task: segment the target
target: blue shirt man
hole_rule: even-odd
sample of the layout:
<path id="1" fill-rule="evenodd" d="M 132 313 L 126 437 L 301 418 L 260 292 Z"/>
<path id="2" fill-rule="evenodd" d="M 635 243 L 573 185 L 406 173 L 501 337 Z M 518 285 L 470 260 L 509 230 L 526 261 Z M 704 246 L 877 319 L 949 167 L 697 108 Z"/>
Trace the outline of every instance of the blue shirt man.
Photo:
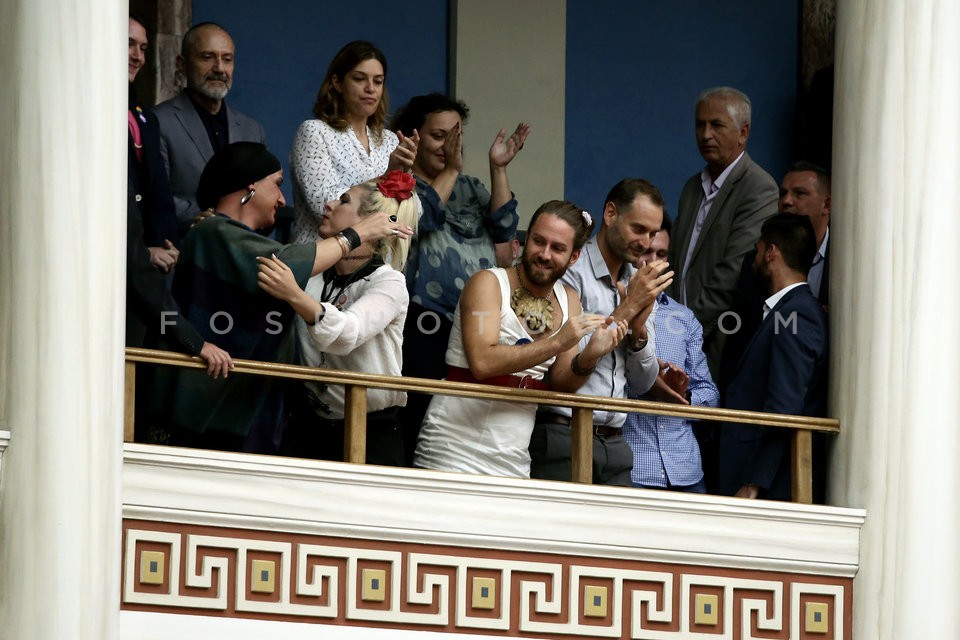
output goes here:
<path id="1" fill-rule="evenodd" d="M 719 392 L 712 379 L 703 350 L 703 329 L 691 310 L 665 294 L 659 295 L 654 313 L 656 355 L 661 364 L 660 376 L 648 395 L 656 400 L 714 407 L 719 405 Z M 699 447 L 689 419 L 633 413 L 627 415 L 623 434 L 633 452 L 634 462 L 631 478 L 634 487 L 657 488 L 704 493 L 705 488 Z M 665 216 L 661 229 L 641 257 L 644 262 L 665 258 L 669 249 L 671 221 Z M 641 396 L 628 387 L 628 397 L 636 399 Z"/>
<path id="2" fill-rule="evenodd" d="M 693 432 L 690 419 L 634 413 L 628 414 L 624 427 L 624 435 L 634 454 L 634 464 L 631 478 L 635 487 L 674 489 L 700 493 L 705 491 L 699 446 Z M 655 315 L 656 355 L 662 363 L 681 368 L 689 378 L 685 398 L 691 405 L 715 407 L 719 405 L 719 392 L 711 377 L 705 355 L 702 350 L 703 330 L 692 311 L 665 294 L 660 294 Z M 628 387 L 628 397 L 635 398 L 640 397 Z"/>

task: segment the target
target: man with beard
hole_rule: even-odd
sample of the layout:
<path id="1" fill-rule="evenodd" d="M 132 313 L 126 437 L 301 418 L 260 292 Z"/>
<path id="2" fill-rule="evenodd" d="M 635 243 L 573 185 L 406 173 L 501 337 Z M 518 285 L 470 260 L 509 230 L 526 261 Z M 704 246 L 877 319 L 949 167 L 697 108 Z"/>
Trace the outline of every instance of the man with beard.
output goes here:
<path id="1" fill-rule="evenodd" d="M 532 217 L 521 262 L 513 267 L 481 270 L 468 280 L 456 310 L 446 356 L 447 380 L 523 388 L 576 391 L 587 379 L 600 359 L 625 338 L 627 320 L 616 321 L 604 315 L 581 313 L 579 296 L 559 279 L 576 262 L 593 226 L 589 215 L 568 201 L 550 201 L 539 207 Z M 413 465 L 424 468 L 503 476 L 530 477 L 529 443 L 536 410 L 536 404 L 436 395 L 431 400 L 419 436 Z M 578 347 L 582 339 L 586 343 L 582 351 Z"/>
<path id="2" fill-rule="evenodd" d="M 812 224 L 806 216 L 782 213 L 767 220 L 762 227 L 753 265 L 754 274 L 769 296 L 764 302 L 763 319 L 736 365 L 729 382 L 723 390 L 723 404 L 726 408 L 805 416 L 823 416 L 825 408 L 828 347 L 826 314 L 807 283 L 807 275 L 817 250 L 816 238 Z M 786 500 L 791 499 L 790 464 L 786 459 L 792 433 L 785 429 L 731 423 L 722 427 L 719 448 L 719 477 L 721 493 L 738 497 Z"/>
<path id="3" fill-rule="evenodd" d="M 232 85 L 235 49 L 232 39 L 222 27 L 214 23 L 206 22 L 193 26 L 184 36 L 180 53 L 176 60 L 177 70 L 186 77 L 187 86 L 178 96 L 159 105 L 154 110 L 160 125 L 160 148 L 169 180 L 181 233 L 185 233 L 193 219 L 200 211 L 196 198 L 196 193 L 202 171 L 211 157 L 230 143 L 242 141 L 266 143 L 263 127 L 256 121 L 228 106 L 224 99 Z"/>
<path id="4" fill-rule="evenodd" d="M 638 394 L 646 393 L 654 384 L 660 369 L 655 355 L 653 313 L 657 296 L 673 282 L 673 273 L 661 259 L 641 264 L 640 259 L 662 226 L 664 199 L 654 184 L 642 179 L 623 179 L 607 195 L 603 211 L 603 224 L 596 239 L 584 245 L 583 256 L 563 277 L 563 281 L 579 294 L 584 309 L 626 323 L 632 335 L 599 360 L 589 363 L 579 362 L 578 373 L 589 377 L 579 390 L 580 394 L 624 399 L 626 382 Z M 532 478 L 570 480 L 572 476 L 571 453 L 571 408 L 544 406 L 538 414 L 530 446 Z M 632 452 L 622 433 L 625 417 L 624 413 L 594 411 L 593 484 L 631 486 Z"/>

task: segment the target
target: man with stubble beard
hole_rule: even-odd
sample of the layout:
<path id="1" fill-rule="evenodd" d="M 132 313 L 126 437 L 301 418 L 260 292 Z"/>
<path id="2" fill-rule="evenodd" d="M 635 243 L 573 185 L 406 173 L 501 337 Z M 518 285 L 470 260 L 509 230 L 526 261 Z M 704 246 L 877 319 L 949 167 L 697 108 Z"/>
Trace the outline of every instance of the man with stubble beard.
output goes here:
<path id="1" fill-rule="evenodd" d="M 184 36 L 180 53 L 176 60 L 177 70 L 186 78 L 186 87 L 178 96 L 157 106 L 154 110 L 160 125 L 161 152 L 167 172 L 181 234 L 185 233 L 194 218 L 200 211 L 196 197 L 200 176 L 208 160 L 217 152 L 231 143 L 240 141 L 266 143 L 263 127 L 253 119 L 228 106 L 225 99 L 232 85 L 235 55 L 235 47 L 230 35 L 218 24 L 206 22 L 192 26 Z"/>
<path id="2" fill-rule="evenodd" d="M 658 189 L 647 180 L 628 178 L 621 181 L 611 189 L 605 201 L 602 226 L 596 238 L 585 244 L 581 257 L 563 276 L 562 281 L 578 293 L 585 311 L 611 317 L 618 322 L 626 322 L 631 334 L 603 357 L 588 363 L 578 362 L 577 373 L 588 378 L 577 393 L 614 398 L 626 398 L 626 382 L 638 393 L 645 393 L 653 386 L 659 371 L 654 345 L 653 313 L 657 296 L 673 282 L 673 271 L 667 271 L 667 263 L 661 260 L 645 263 L 640 260 L 662 225 L 664 200 Z M 572 475 L 571 454 L 571 408 L 541 406 L 530 443 L 531 477 L 556 480 L 570 480 Z M 625 413 L 593 411 L 593 484 L 632 486 L 633 453 L 623 435 Z"/>
<path id="3" fill-rule="evenodd" d="M 560 280 L 566 270 L 576 263 L 593 226 L 590 216 L 568 201 L 550 201 L 542 205 L 532 216 L 522 260 L 512 268 L 481 269 L 468 280 L 456 309 L 446 356 L 447 380 L 522 388 L 573 392 L 585 382 L 599 361 L 626 336 L 627 321 L 582 312 L 577 294 Z M 530 477 L 530 455 L 528 450 L 537 404 L 437 395 L 432 398 L 419 435 L 413 463 L 421 468 L 502 476 Z"/>

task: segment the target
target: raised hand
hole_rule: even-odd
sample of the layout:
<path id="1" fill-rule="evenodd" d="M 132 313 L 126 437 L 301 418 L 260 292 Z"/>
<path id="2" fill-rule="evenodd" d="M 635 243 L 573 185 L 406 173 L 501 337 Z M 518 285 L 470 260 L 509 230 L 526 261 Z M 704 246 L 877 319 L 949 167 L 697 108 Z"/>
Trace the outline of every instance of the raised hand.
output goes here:
<path id="1" fill-rule="evenodd" d="M 445 164 L 445 168 L 455 170 L 458 174 L 462 172 L 463 167 L 462 148 L 462 126 L 458 123 L 447 132 L 442 149 L 444 154 Z"/>
<path id="2" fill-rule="evenodd" d="M 399 140 L 399 144 L 390 155 L 387 172 L 393 170 L 412 171 L 418 148 L 419 142 L 419 134 L 415 129 L 411 137 L 404 136 L 401 132 L 395 132 Z"/>
<path id="3" fill-rule="evenodd" d="M 674 271 L 665 271 L 669 266 L 667 262 L 662 260 L 656 260 L 649 263 L 641 265 L 625 287 L 619 281 L 617 285 L 621 300 L 621 305 L 629 305 L 632 310 L 631 317 L 651 308 L 658 295 L 668 288 L 673 281 Z"/>
<path id="4" fill-rule="evenodd" d="M 396 222 L 396 216 L 392 216 L 384 212 L 376 212 L 365 217 L 352 227 L 359 235 L 362 242 L 373 242 L 392 235 L 399 236 L 402 240 L 411 237 L 414 231 L 412 227 Z"/>
<path id="5" fill-rule="evenodd" d="M 564 323 L 558 333 L 558 338 L 561 344 L 561 350 L 569 349 L 578 343 L 582 337 L 607 323 L 608 319 L 604 316 L 597 314 L 582 313 L 576 316 L 571 317 Z"/>
<path id="6" fill-rule="evenodd" d="M 504 167 L 512 161 L 512 160 L 523 147 L 525 141 L 530 132 L 530 125 L 521 122 L 510 136 L 506 138 L 506 129 L 501 129 L 497 135 L 489 151 L 489 157 L 491 164 L 497 167 Z"/>
<path id="7" fill-rule="evenodd" d="M 595 330 L 583 352 L 583 359 L 588 360 L 593 360 L 598 359 L 611 351 L 623 340 L 627 333 L 628 327 L 627 323 L 624 319 L 618 322 L 611 317 L 606 317 L 603 324 L 599 329 Z"/>

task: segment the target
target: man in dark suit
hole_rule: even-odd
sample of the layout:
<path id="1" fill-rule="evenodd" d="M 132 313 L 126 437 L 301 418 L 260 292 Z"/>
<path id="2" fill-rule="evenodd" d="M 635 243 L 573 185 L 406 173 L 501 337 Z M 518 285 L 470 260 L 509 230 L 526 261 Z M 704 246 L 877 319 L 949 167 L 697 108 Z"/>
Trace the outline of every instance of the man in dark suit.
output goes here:
<path id="1" fill-rule="evenodd" d="M 753 266 L 755 275 L 764 284 L 767 294 L 761 323 L 747 345 L 723 392 L 723 404 L 726 408 L 820 417 L 825 411 L 828 340 L 826 314 L 806 283 L 807 273 L 817 250 L 814 229 L 807 217 L 788 214 L 779 214 L 763 223 Z M 789 452 L 791 434 L 790 430 L 726 423 L 721 430 L 719 449 L 719 480 L 721 493 L 738 497 L 789 500 L 791 495 Z"/>
<path id="2" fill-rule="evenodd" d="M 830 177 L 826 170 L 809 162 L 799 161 L 793 164 L 782 180 L 780 188 L 779 212 L 806 216 L 812 223 L 818 248 L 808 274 L 807 281 L 813 294 L 827 311 L 829 302 L 829 225 L 831 210 L 831 188 Z M 720 368 L 720 385 L 728 382 L 733 368 L 738 364 L 747 344 L 761 322 L 764 301 L 767 296 L 764 283 L 756 279 L 753 267 L 757 251 L 751 250 L 743 259 L 733 308 L 739 328 L 727 336 Z"/>
<path id="3" fill-rule="evenodd" d="M 808 217 L 814 229 L 818 249 L 807 279 L 813 294 L 827 310 L 829 303 L 829 227 L 831 212 L 831 179 L 826 169 L 809 162 L 799 161 L 793 164 L 781 183 L 780 189 L 779 212 L 801 215 Z"/>
<path id="4" fill-rule="evenodd" d="M 187 86 L 178 96 L 159 105 L 154 110 L 160 125 L 160 147 L 170 182 L 170 187 L 181 232 L 185 232 L 193 219 L 200 211 L 196 199 L 196 191 L 203 168 L 214 153 L 233 142 L 246 141 L 266 144 L 263 126 L 251 118 L 229 107 L 224 99 L 232 85 L 235 47 L 232 39 L 221 26 L 208 22 L 193 26 L 184 36 L 180 54 L 176 59 L 177 70 L 186 77 Z"/>
<path id="5" fill-rule="evenodd" d="M 707 167 L 687 181 L 681 193 L 669 261 L 680 276 L 668 291 L 669 295 L 693 310 L 704 329 L 704 348 L 712 374 L 717 377 L 726 330 L 732 329 L 721 316 L 732 308 L 741 262 L 756 240 L 762 222 L 777 210 L 777 186 L 772 177 L 750 159 L 745 150 L 751 127 L 750 100 L 746 95 L 727 86 L 705 90 L 697 100 L 695 126 L 698 147 Z"/>
<path id="6" fill-rule="evenodd" d="M 159 127 L 156 117 L 144 109 L 137 97 L 134 88 L 134 81 L 144 65 L 148 43 L 147 28 L 144 18 L 132 13 L 129 17 L 128 68 L 129 91 L 128 100 L 128 176 L 134 192 L 135 203 L 141 215 L 145 241 L 153 266 L 166 274 L 176 265 L 179 253 L 175 245 L 178 238 L 177 221 L 167 175 L 160 152 L 160 138 Z"/>

